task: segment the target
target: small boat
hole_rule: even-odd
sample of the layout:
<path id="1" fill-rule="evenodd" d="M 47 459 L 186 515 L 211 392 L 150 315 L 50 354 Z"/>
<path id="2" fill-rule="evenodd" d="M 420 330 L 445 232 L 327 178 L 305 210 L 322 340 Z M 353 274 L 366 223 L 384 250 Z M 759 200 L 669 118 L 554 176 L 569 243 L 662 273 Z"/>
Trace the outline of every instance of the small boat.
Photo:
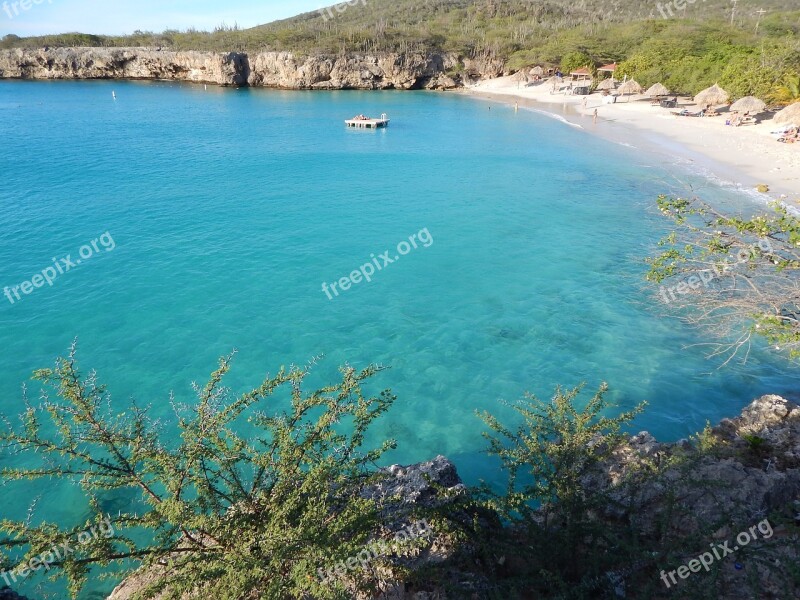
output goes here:
<path id="1" fill-rule="evenodd" d="M 358 128 L 376 129 L 378 128 L 387 127 L 390 122 L 385 112 L 378 118 L 371 118 L 364 115 L 358 115 L 350 119 L 345 121 L 347 127 Z"/>

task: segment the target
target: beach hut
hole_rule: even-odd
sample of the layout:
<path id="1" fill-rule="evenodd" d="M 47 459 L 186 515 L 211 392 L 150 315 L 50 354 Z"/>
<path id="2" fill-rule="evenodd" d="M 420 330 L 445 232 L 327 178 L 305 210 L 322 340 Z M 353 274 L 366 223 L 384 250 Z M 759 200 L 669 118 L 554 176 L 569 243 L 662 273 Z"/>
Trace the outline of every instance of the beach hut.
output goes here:
<path id="1" fill-rule="evenodd" d="M 728 102 L 730 95 L 717 84 L 716 84 L 702 91 L 695 96 L 694 100 L 696 104 L 702 107 L 709 106 L 716 106 L 725 104 Z"/>
<path id="2" fill-rule="evenodd" d="M 738 100 L 731 105 L 729 110 L 732 112 L 739 112 L 757 114 L 763 112 L 766 108 L 766 103 L 755 97 L 749 95 Z"/>
<path id="3" fill-rule="evenodd" d="M 643 90 L 642 86 L 637 82 L 633 78 L 624 82 L 618 89 L 619 93 L 628 96 L 631 94 L 641 94 Z"/>
<path id="4" fill-rule="evenodd" d="M 784 124 L 800 126 L 800 102 L 795 102 L 775 114 L 773 121 L 777 124 Z"/>
<path id="5" fill-rule="evenodd" d="M 669 89 L 661 83 L 657 83 L 646 90 L 645 94 L 650 97 L 657 97 L 669 95 L 670 93 Z"/>
<path id="6" fill-rule="evenodd" d="M 616 62 L 610 64 L 604 65 L 597 69 L 598 73 L 610 74 L 612 79 L 617 68 Z"/>
<path id="7" fill-rule="evenodd" d="M 591 78 L 591 72 L 588 67 L 583 67 L 570 72 L 570 76 L 574 79 L 581 81 L 590 80 Z"/>
<path id="8" fill-rule="evenodd" d="M 596 89 L 600 91 L 611 91 L 616 89 L 616 83 L 613 78 L 603 79 L 597 86 Z"/>

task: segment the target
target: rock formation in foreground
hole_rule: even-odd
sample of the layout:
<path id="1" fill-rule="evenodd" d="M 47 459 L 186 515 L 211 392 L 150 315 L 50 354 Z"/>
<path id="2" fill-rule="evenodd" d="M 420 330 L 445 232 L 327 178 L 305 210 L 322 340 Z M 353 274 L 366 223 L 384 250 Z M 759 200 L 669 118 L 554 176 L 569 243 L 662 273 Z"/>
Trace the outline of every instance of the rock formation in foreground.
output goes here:
<path id="1" fill-rule="evenodd" d="M 780 516 L 784 521 L 800 523 L 800 407 L 778 396 L 765 396 L 751 403 L 738 418 L 726 420 L 698 440 L 661 444 L 645 431 L 631 438 L 615 453 L 615 457 L 587 476 L 583 484 L 588 493 L 618 494 L 620 502 L 609 502 L 606 513 L 596 516 L 610 527 L 633 525 L 644 538 L 664 535 L 656 531 L 664 523 L 666 511 L 671 511 L 669 530 L 684 539 L 700 536 L 702 547 L 685 547 L 686 562 L 695 557 L 710 542 L 732 540 L 744 525 L 754 525 L 768 516 Z M 434 530 L 423 548 L 410 556 L 392 556 L 392 563 L 418 572 L 426 567 L 447 565 L 435 581 L 419 583 L 414 587 L 389 577 L 381 583 L 381 600 L 433 600 L 490 597 L 491 574 L 499 565 L 507 568 L 519 558 L 507 553 L 495 557 L 496 566 L 488 565 L 470 541 L 456 546 L 448 534 Z M 410 509 L 450 509 L 450 518 L 466 523 L 477 518 L 485 535 L 504 535 L 498 516 L 487 510 L 463 509 L 470 495 L 450 461 L 441 456 L 430 462 L 405 467 L 393 466 L 386 470 L 390 479 L 369 491 L 378 501 L 398 496 L 401 500 L 390 504 L 383 517 L 387 531 L 395 531 L 407 520 Z M 734 556 L 713 583 L 727 590 L 714 598 L 745 600 L 753 597 L 744 579 L 755 577 L 762 597 L 778 600 L 797 596 L 798 589 L 787 591 L 787 581 L 777 580 L 770 569 L 739 570 Z M 678 566 L 665 563 L 665 557 L 650 556 L 622 571 L 606 573 L 617 598 L 641 598 L 637 591 L 643 577 L 657 580 L 659 569 Z M 796 565 L 800 554 L 797 528 L 774 525 L 774 539 L 754 541 L 753 546 L 773 544 L 770 559 Z M 127 600 L 150 579 L 152 574 L 145 571 L 134 574 L 114 591 L 108 600 Z M 644 464 L 651 468 L 663 467 L 659 477 L 635 481 Z M 456 583 L 462 588 L 458 596 L 448 596 L 443 588 Z M 725 522 L 712 533 L 707 533 L 708 523 Z M 676 598 L 665 587 L 662 594 L 648 598 Z M 369 598 L 355 593 L 352 597 L 362 600 Z"/>
<path id="2" fill-rule="evenodd" d="M 290 52 L 266 52 L 250 55 L 244 53 L 180 52 L 157 49 L 131 48 L 44 48 L 34 50 L 22 49 L 0 50 L 0 78 L 53 80 L 72 79 L 135 79 L 179 81 L 234 86 L 270 87 L 288 89 L 404 89 L 446 89 L 458 87 L 467 81 L 497 76 L 503 73 L 503 60 L 472 60 L 449 53 L 391 53 L 301 56 Z"/>

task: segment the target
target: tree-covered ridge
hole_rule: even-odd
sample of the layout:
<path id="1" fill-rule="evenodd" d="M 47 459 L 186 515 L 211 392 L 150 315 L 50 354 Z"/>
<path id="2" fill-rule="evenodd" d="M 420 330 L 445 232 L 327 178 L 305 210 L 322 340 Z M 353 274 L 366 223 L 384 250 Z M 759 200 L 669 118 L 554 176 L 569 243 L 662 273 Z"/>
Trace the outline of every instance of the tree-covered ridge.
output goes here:
<path id="1" fill-rule="evenodd" d="M 249 29 L 223 25 L 211 32 L 195 31 L 136 32 L 128 36 L 107 36 L 78 33 L 26 38 L 6 36 L 0 47 L 83 46 L 160 46 L 180 50 L 232 51 L 287 50 L 301 52 L 443 50 L 469 55 L 491 54 L 505 58 L 518 51 L 545 47 L 566 32 L 588 40 L 625 32 L 613 26 L 636 22 L 642 35 L 655 24 L 674 26 L 677 19 L 663 19 L 657 3 L 647 0 L 475 0 L 366 0 L 326 13 L 316 11 Z M 788 13 L 785 0 L 765 0 L 757 7 L 741 3 L 733 16 L 728 0 L 708 0 L 688 7 L 678 16 L 689 26 L 701 23 L 731 24 L 731 15 L 736 29 L 753 33 L 758 22 L 759 36 L 796 36 L 800 28 L 800 12 Z M 761 18 L 755 11 L 760 7 L 767 11 Z"/>
<path id="2" fill-rule="evenodd" d="M 656 3 L 642 0 L 625 1 L 589 0 L 573 3 L 563 0 L 368 0 L 342 4 L 329 12 L 317 11 L 249 29 L 222 25 L 212 32 L 193 31 L 136 32 L 129 36 L 106 36 L 77 33 L 31 38 L 4 37 L 0 48 L 33 48 L 67 46 L 146 47 L 181 50 L 261 52 L 266 51 L 292 51 L 301 55 L 396 52 L 451 52 L 465 58 L 492 58 L 506 61 L 506 69 L 513 71 L 530 65 L 597 66 L 608 61 L 622 63 L 619 74 L 632 76 L 645 86 L 661 81 L 675 93 L 691 94 L 718 82 L 736 98 L 753 94 L 775 103 L 791 102 L 798 95 L 791 92 L 800 70 L 800 11 L 780 11 L 787 6 L 783 0 L 768 0 L 759 4 L 766 12 L 760 15 L 752 4 L 740 2 L 734 15 L 727 0 L 710 0 L 692 5 L 675 18 L 663 19 Z"/>
<path id="3" fill-rule="evenodd" d="M 358 39 L 379 49 L 400 50 L 407 46 L 467 53 L 472 51 L 489 52 L 504 56 L 518 50 L 537 46 L 557 32 L 577 29 L 581 35 L 591 36 L 612 25 L 653 20 L 666 22 L 657 7 L 662 4 L 646 0 L 491 0 L 366 0 L 339 12 L 335 11 L 326 15 L 315 12 L 254 28 L 283 43 L 309 45 L 339 43 L 330 47 L 336 51 Z M 776 0 L 762 3 L 762 8 L 768 11 L 760 20 L 755 7 L 741 5 L 732 22 L 737 26 L 753 32 L 755 23 L 759 21 L 759 29 L 769 34 L 792 23 L 794 33 L 800 32 L 800 13 L 787 16 L 776 14 L 787 9 L 786 2 Z M 731 24 L 731 3 L 727 0 L 705 0 L 676 15 L 690 22 L 718 22 Z"/>

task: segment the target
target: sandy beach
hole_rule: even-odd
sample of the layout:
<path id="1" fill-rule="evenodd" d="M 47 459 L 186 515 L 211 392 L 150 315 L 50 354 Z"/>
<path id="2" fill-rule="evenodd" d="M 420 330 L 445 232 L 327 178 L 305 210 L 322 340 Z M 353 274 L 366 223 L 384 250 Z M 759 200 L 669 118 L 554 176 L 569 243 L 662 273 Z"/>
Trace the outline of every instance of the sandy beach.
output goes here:
<path id="1" fill-rule="evenodd" d="M 513 76 L 479 82 L 464 92 L 479 97 L 498 100 L 510 105 L 518 103 L 520 108 L 536 109 L 556 114 L 588 131 L 615 141 L 664 155 L 665 161 L 693 163 L 726 184 L 750 190 L 761 184 L 769 185 L 769 196 L 800 207 L 800 144 L 781 144 L 771 132 L 779 128 L 768 119 L 756 125 L 738 127 L 726 126 L 726 115 L 706 118 L 679 117 L 671 114 L 671 110 L 651 105 L 650 99 L 644 96 L 620 97 L 616 104 L 605 104 L 599 92 L 588 96 L 576 96 L 565 93 L 553 92 L 549 81 L 527 85 Z M 679 109 L 698 110 L 689 98 L 679 97 Z M 598 117 L 595 124 L 593 116 L 596 109 Z"/>

